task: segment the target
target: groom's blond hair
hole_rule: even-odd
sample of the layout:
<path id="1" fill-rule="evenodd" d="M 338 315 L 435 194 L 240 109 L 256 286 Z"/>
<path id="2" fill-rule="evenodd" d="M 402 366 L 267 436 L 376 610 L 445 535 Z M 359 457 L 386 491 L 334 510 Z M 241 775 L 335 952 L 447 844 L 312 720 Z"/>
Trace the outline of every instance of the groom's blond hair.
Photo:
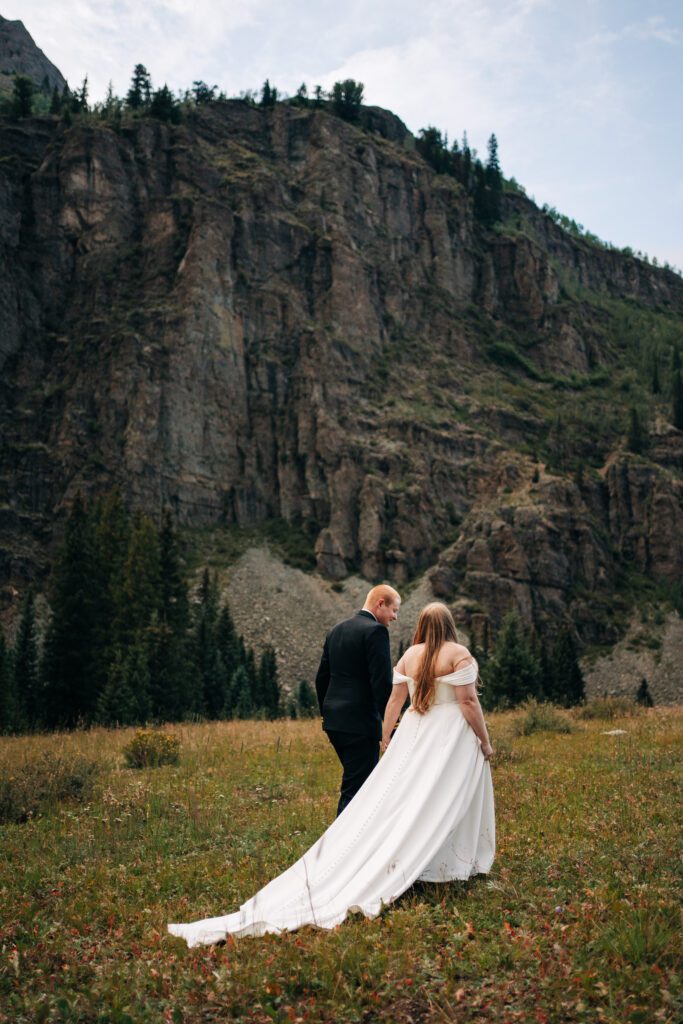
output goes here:
<path id="1" fill-rule="evenodd" d="M 396 590 L 387 584 L 381 584 L 372 588 L 368 593 L 365 602 L 364 607 L 369 608 L 376 606 L 382 599 L 388 604 L 395 604 L 397 600 L 400 601 L 400 596 Z"/>

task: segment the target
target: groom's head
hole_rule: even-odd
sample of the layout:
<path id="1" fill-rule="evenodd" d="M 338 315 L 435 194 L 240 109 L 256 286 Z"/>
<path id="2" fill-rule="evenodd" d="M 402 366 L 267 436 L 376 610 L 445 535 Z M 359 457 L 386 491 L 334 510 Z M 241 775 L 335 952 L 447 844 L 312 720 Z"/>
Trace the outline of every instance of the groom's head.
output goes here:
<path id="1" fill-rule="evenodd" d="M 380 623 L 386 626 L 397 619 L 401 601 L 399 594 L 390 585 L 382 584 L 372 588 L 367 595 L 363 610 L 370 611 Z"/>

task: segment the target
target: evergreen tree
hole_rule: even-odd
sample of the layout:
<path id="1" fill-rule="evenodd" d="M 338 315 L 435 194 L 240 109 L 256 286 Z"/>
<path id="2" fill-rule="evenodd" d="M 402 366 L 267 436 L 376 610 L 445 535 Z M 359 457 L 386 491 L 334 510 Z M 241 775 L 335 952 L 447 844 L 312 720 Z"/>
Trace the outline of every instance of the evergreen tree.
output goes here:
<path id="1" fill-rule="evenodd" d="M 131 641 L 147 627 L 155 617 L 159 618 L 161 611 L 161 560 L 159 535 L 151 520 L 145 516 L 139 516 L 131 533 L 123 569 L 123 575 L 119 613 L 120 617 L 121 641 Z"/>
<path id="2" fill-rule="evenodd" d="M 268 79 L 267 78 L 262 87 L 260 101 L 260 105 L 264 107 L 274 106 L 278 98 L 278 91 L 276 87 L 271 87 Z"/>
<path id="3" fill-rule="evenodd" d="M 654 702 L 650 693 L 647 680 L 643 677 L 637 691 L 635 700 L 640 706 L 649 707 L 654 707 Z"/>
<path id="4" fill-rule="evenodd" d="M 186 584 L 182 567 L 177 535 L 174 529 L 171 514 L 167 509 L 163 515 L 159 537 L 161 597 L 161 619 L 168 623 L 178 635 L 184 635 L 189 627 L 189 604 Z"/>
<path id="5" fill-rule="evenodd" d="M 489 190 L 486 183 L 485 170 L 480 161 L 476 161 L 473 166 L 473 188 L 474 210 L 476 218 L 487 226 L 491 223 L 489 208 Z"/>
<path id="6" fill-rule="evenodd" d="M 232 714 L 235 718 L 244 720 L 251 717 L 254 710 L 254 706 L 251 683 L 248 672 L 242 664 L 237 669 L 232 678 L 230 684 Z"/>
<path id="7" fill-rule="evenodd" d="M 653 357 L 651 388 L 652 393 L 656 395 L 661 393 L 661 386 L 659 376 L 659 370 L 657 354 L 655 353 Z"/>
<path id="8" fill-rule="evenodd" d="M 558 704 L 568 707 L 581 703 L 585 697 L 585 684 L 578 660 L 577 649 L 572 632 L 568 627 L 564 627 L 560 632 L 552 648 L 547 668 L 546 683 L 544 687 L 545 695 L 548 699 Z"/>
<path id="9" fill-rule="evenodd" d="M 112 80 L 110 80 L 108 84 L 107 91 L 105 95 L 105 99 L 103 105 L 103 113 L 105 117 L 110 113 L 116 102 L 116 97 L 114 93 Z"/>
<path id="10" fill-rule="evenodd" d="M 150 698 L 151 716 L 158 721 L 178 721 L 189 714 L 204 715 L 202 680 L 195 662 L 190 658 L 185 659 L 185 653 L 169 625 L 161 620 L 156 611 L 145 631 L 150 679 Z M 186 666 L 185 671 L 179 671 L 182 665 Z"/>
<path id="11" fill-rule="evenodd" d="M 97 502 L 92 513 L 93 545 L 93 567 L 91 581 L 91 597 L 93 604 L 94 624 L 93 647 L 93 666 L 98 690 L 102 689 L 107 679 L 112 658 L 112 650 L 125 639 L 117 634 L 117 625 L 120 621 L 124 602 L 124 573 L 131 533 L 130 521 L 119 490 L 114 490 Z"/>
<path id="12" fill-rule="evenodd" d="M 223 716 L 228 695 L 229 679 L 219 650 L 214 640 L 212 658 L 207 667 L 208 670 L 203 681 L 203 694 L 206 711 L 210 718 L 217 719 Z"/>
<path id="13" fill-rule="evenodd" d="M 65 535 L 54 566 L 51 599 L 52 616 L 45 639 L 41 672 L 45 696 L 45 723 L 50 726 L 74 726 L 79 719 L 89 719 L 95 709 L 99 695 L 92 684 L 92 668 L 96 623 L 97 602 L 93 598 L 92 582 L 95 569 L 91 523 L 79 492 L 75 500 L 65 528 Z"/>
<path id="14" fill-rule="evenodd" d="M 535 634 L 532 640 L 531 647 L 533 653 L 538 662 L 539 672 L 539 687 L 537 695 L 537 699 L 553 701 L 555 699 L 553 695 L 556 688 L 556 679 L 552 659 L 549 655 L 548 648 L 544 639 L 537 634 Z"/>
<path id="15" fill-rule="evenodd" d="M 11 109 L 12 116 L 16 119 L 30 117 L 32 112 L 33 102 L 33 98 L 36 92 L 36 87 L 33 81 L 30 77 L 23 75 L 15 75 L 13 82 L 13 89 Z"/>
<path id="16" fill-rule="evenodd" d="M 13 652 L 13 690 L 18 724 L 25 728 L 34 729 L 43 723 L 43 705 L 39 674 L 37 628 L 36 630 L 34 595 L 30 588 L 25 597 Z"/>
<path id="17" fill-rule="evenodd" d="M 481 670 L 483 662 L 483 652 L 481 652 L 475 635 L 473 630 L 471 631 L 468 647 L 471 655 L 477 663 Z"/>
<path id="18" fill-rule="evenodd" d="M 88 103 L 88 79 L 86 75 L 83 81 L 80 89 L 73 93 L 71 96 L 70 106 L 73 113 L 87 113 L 89 108 Z"/>
<path id="19" fill-rule="evenodd" d="M 308 718 L 315 717 L 318 713 L 318 705 L 316 696 L 314 691 L 310 684 L 305 680 L 301 680 L 298 687 L 296 700 L 298 717 L 303 718 Z"/>
<path id="20" fill-rule="evenodd" d="M 495 134 L 490 135 L 487 146 L 488 154 L 486 165 L 486 174 L 487 180 L 491 187 L 500 190 L 502 187 L 502 176 L 498 154 L 498 144 Z"/>
<path id="21" fill-rule="evenodd" d="M 501 219 L 501 208 L 503 189 L 503 180 L 498 155 L 498 144 L 495 134 L 492 134 L 488 141 L 488 156 L 484 172 L 484 176 L 486 200 L 486 219 L 490 226 Z"/>
<path id="22" fill-rule="evenodd" d="M 322 107 L 324 100 L 324 93 L 322 88 L 320 85 L 316 85 L 314 89 L 314 106 L 318 108 Z"/>
<path id="23" fill-rule="evenodd" d="M 161 537 L 149 517 L 142 516 L 137 519 L 131 534 L 123 572 L 122 596 L 117 627 L 118 642 L 124 649 L 141 642 L 145 644 L 148 654 L 150 707 L 152 716 L 159 721 L 180 719 L 188 708 L 188 693 L 194 685 L 190 673 L 186 678 L 179 667 L 179 643 L 174 629 L 164 618 L 164 591 L 162 586 Z"/>
<path id="24" fill-rule="evenodd" d="M 209 87 L 204 81 L 198 80 L 193 82 L 193 86 L 192 91 L 195 103 L 201 105 L 212 103 L 215 99 L 215 94 L 218 88 L 216 85 Z"/>
<path id="25" fill-rule="evenodd" d="M 261 704 L 267 718 L 272 720 L 278 717 L 280 697 L 276 654 L 272 647 L 267 647 L 264 651 L 261 658 L 258 671 L 259 677 L 259 690 L 261 698 Z"/>
<path id="26" fill-rule="evenodd" d="M 161 88 L 156 90 L 153 95 L 149 108 L 150 115 L 162 121 L 169 122 L 175 124 L 179 123 L 181 118 L 180 105 L 166 84 L 164 84 Z"/>
<path id="27" fill-rule="evenodd" d="M 151 708 L 149 658 L 148 645 L 143 641 L 137 641 L 127 653 L 125 660 L 125 685 L 134 697 L 133 711 L 135 723 L 145 724 L 151 716 Z"/>
<path id="28" fill-rule="evenodd" d="M 433 169 L 438 174 L 448 173 L 451 165 L 450 157 L 440 130 L 430 125 L 425 129 L 421 129 L 416 140 L 416 148 L 418 152 Z"/>
<path id="29" fill-rule="evenodd" d="M 166 663 L 170 690 L 181 713 L 192 709 L 198 713 L 202 706 L 203 696 L 200 692 L 200 684 L 190 636 L 190 612 L 187 588 L 182 567 L 177 535 L 173 527 L 170 513 L 166 511 L 162 519 L 160 539 L 161 591 L 161 620 L 170 630 Z"/>
<path id="30" fill-rule="evenodd" d="M 144 107 L 148 107 L 150 103 L 152 90 L 151 82 L 151 78 L 145 66 L 141 64 L 137 64 L 134 69 L 131 84 L 126 97 L 126 103 L 128 107 L 134 110 L 139 110 Z"/>
<path id="31" fill-rule="evenodd" d="M 363 84 L 352 79 L 346 80 L 334 83 L 331 95 L 333 112 L 338 116 L 350 122 L 357 121 L 358 119 L 363 99 L 364 88 Z"/>
<path id="32" fill-rule="evenodd" d="M 464 130 L 461 149 L 462 155 L 462 182 L 468 192 L 470 191 L 472 182 L 471 182 L 473 158 L 471 149 L 468 142 L 467 132 Z"/>
<path id="33" fill-rule="evenodd" d="M 16 696 L 14 692 L 14 674 L 12 668 L 10 656 L 5 639 L 4 632 L 0 626 L 0 734 L 5 734 L 17 728 L 17 707 Z"/>
<path id="34" fill-rule="evenodd" d="M 251 695 L 252 710 L 263 709 L 263 696 L 260 685 L 261 681 L 259 675 L 256 663 L 254 652 L 252 648 L 246 648 L 242 662 L 249 681 L 249 691 Z"/>
<path id="35" fill-rule="evenodd" d="M 99 107 L 99 116 L 102 120 L 111 122 L 116 129 L 119 126 L 121 121 L 124 102 L 114 94 L 112 81 L 108 85 L 107 91 L 104 102 Z"/>
<path id="36" fill-rule="evenodd" d="M 308 92 L 306 84 L 302 83 L 299 87 L 294 98 L 294 103 L 299 106 L 307 106 L 309 102 Z"/>
<path id="37" fill-rule="evenodd" d="M 488 157 L 485 167 L 480 161 L 476 161 L 473 166 L 473 184 L 475 214 L 481 222 L 490 227 L 501 219 L 501 206 L 503 190 L 503 179 L 498 158 L 498 150 L 496 136 L 491 134 L 488 144 Z"/>
<path id="38" fill-rule="evenodd" d="M 673 425 L 676 429 L 683 430 L 683 387 L 680 368 L 674 372 L 672 391 L 672 421 Z"/>
<path id="39" fill-rule="evenodd" d="M 534 652 L 532 642 L 524 630 L 520 619 L 516 612 L 511 612 L 504 619 L 496 644 L 494 654 L 488 658 L 484 673 L 485 685 L 481 695 L 487 708 L 502 707 L 513 707 L 530 697 L 537 698 L 542 695 L 541 667 L 538 658 Z"/>
<path id="40" fill-rule="evenodd" d="M 125 725 L 144 724 L 150 716 L 150 680 L 147 648 L 143 640 L 139 639 L 124 653 L 121 649 L 117 650 L 110 668 L 107 682 L 98 702 L 98 720 L 107 725 Z"/>
<path id="41" fill-rule="evenodd" d="M 239 640 L 228 605 L 226 604 L 220 609 L 216 630 L 216 640 L 221 659 L 225 668 L 227 679 L 229 680 L 240 662 L 240 656 L 241 650 Z"/>
<path id="42" fill-rule="evenodd" d="M 225 717 L 236 717 L 236 707 L 237 693 L 234 686 L 237 670 L 243 667 L 249 680 L 249 688 L 250 698 L 253 704 L 253 686 L 247 670 L 247 651 L 242 636 L 237 636 L 232 652 L 232 660 L 226 660 L 223 653 L 224 648 L 220 647 L 221 657 L 225 666 L 227 683 L 226 688 L 226 695 L 223 713 Z"/>
<path id="43" fill-rule="evenodd" d="M 627 449 L 636 454 L 641 454 L 645 447 L 645 436 L 637 410 L 633 406 L 630 411 L 629 427 L 627 438 Z"/>
<path id="44" fill-rule="evenodd" d="M 50 114 L 57 115 L 61 112 L 62 104 L 60 93 L 56 84 L 55 85 L 52 91 L 50 107 Z"/>
<path id="45" fill-rule="evenodd" d="M 219 717 L 224 706 L 226 697 L 225 680 L 220 671 L 222 663 L 218 646 L 217 630 L 218 614 L 218 586 L 216 576 L 212 577 L 209 571 L 205 569 L 200 587 L 195 632 L 196 656 L 201 682 L 203 698 L 202 703 L 211 719 Z"/>

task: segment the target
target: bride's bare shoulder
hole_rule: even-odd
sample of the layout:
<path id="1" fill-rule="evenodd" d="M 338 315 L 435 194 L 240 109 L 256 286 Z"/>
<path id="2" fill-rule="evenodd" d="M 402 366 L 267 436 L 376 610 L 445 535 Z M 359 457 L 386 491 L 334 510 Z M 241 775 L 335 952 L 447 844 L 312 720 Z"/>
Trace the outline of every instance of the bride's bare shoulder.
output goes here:
<path id="1" fill-rule="evenodd" d="M 447 641 L 444 645 L 444 649 L 451 653 L 457 654 L 461 657 L 470 655 L 468 648 L 464 645 L 458 642 L 452 641 Z"/>
<path id="2" fill-rule="evenodd" d="M 453 669 L 459 666 L 463 666 L 472 660 L 472 655 L 466 646 L 457 642 L 449 641 L 444 645 L 446 652 L 452 663 Z"/>
<path id="3" fill-rule="evenodd" d="M 410 674 L 419 662 L 419 656 L 424 647 L 424 644 L 415 644 L 407 648 L 403 653 L 397 665 L 398 671 Z"/>

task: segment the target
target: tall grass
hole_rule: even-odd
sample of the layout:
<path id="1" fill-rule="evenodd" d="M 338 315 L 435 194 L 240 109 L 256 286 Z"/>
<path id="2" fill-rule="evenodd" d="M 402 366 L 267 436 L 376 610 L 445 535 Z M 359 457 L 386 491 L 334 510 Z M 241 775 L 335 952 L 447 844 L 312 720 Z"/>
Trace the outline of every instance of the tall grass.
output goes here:
<path id="1" fill-rule="evenodd" d="M 627 735 L 607 736 L 601 721 L 584 721 L 569 735 L 540 732 L 517 738 L 511 734 L 517 712 L 490 716 L 493 734 L 505 744 L 508 755 L 494 766 L 499 850 L 491 876 L 449 885 L 417 884 L 375 922 L 353 916 L 332 933 L 309 930 L 191 950 L 166 934 L 166 922 L 229 912 L 300 855 L 334 818 L 340 767 L 317 722 L 223 723 L 173 726 L 181 742 L 180 763 L 130 772 L 122 753 L 132 729 L 6 739 L 0 744 L 0 772 L 49 752 L 95 761 L 100 768 L 88 801 L 54 800 L 38 817 L 0 827 L 0 883 L 1 903 L 0 1022 L 132 1022 L 293 1021 L 338 1022 L 514 1021 L 617 1024 L 676 1020 L 681 1008 L 678 913 L 680 886 L 676 856 L 683 714 L 656 709 L 619 721 Z"/>

